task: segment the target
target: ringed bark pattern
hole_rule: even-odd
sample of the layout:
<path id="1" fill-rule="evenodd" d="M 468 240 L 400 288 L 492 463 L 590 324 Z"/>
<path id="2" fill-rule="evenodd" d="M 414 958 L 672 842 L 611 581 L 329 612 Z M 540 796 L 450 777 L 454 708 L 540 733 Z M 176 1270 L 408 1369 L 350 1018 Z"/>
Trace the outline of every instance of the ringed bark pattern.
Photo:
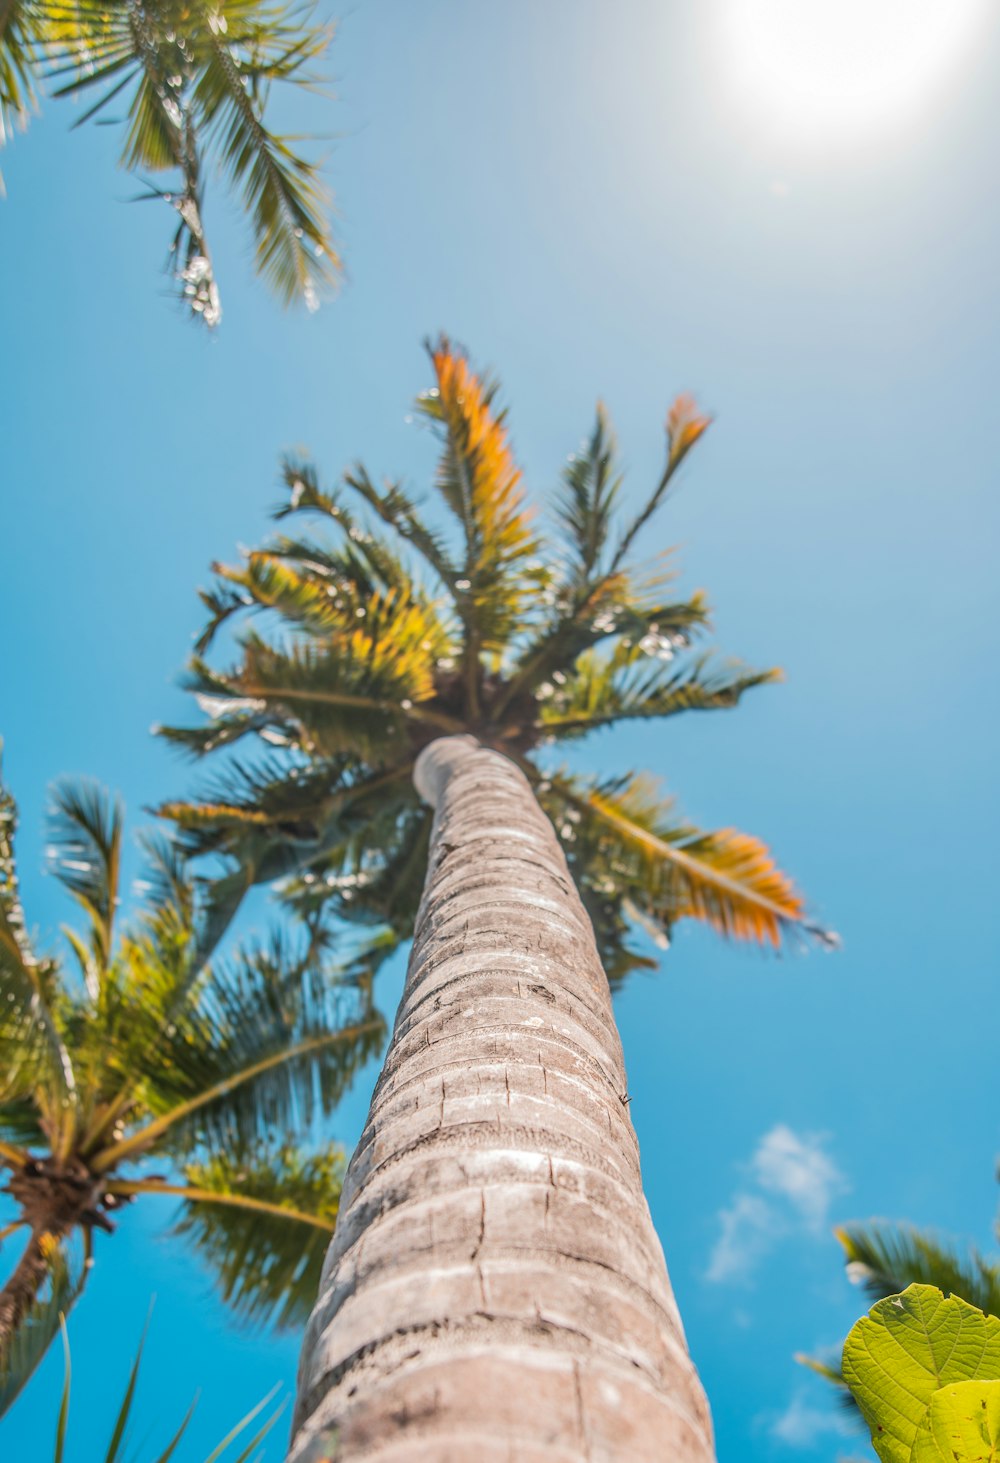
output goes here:
<path id="1" fill-rule="evenodd" d="M 347 1174 L 340 1215 L 304 1346 L 291 1452 L 293 1463 L 589 1463 L 711 1463 L 714 1454 L 708 1406 L 689 1356 L 661 1250 L 642 1190 L 638 1146 L 629 1114 L 622 1050 L 593 933 L 554 831 L 517 766 L 468 736 L 440 738 L 423 750 L 414 775 L 419 792 L 437 809 L 428 869 L 400 1010 L 365 1128 Z"/>

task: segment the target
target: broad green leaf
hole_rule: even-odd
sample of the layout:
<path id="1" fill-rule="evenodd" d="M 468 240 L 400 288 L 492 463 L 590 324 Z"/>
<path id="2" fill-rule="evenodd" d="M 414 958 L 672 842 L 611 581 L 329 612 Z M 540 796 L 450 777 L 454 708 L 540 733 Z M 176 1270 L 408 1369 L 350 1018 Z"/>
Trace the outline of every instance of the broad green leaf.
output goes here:
<path id="1" fill-rule="evenodd" d="M 1000 1320 L 984 1314 L 956 1296 L 946 1297 L 935 1287 L 913 1284 L 902 1293 L 879 1302 L 851 1329 L 844 1347 L 843 1376 L 872 1432 L 873 1445 L 883 1463 L 910 1463 L 914 1444 L 934 1393 L 954 1382 L 1000 1379 Z"/>
<path id="2" fill-rule="evenodd" d="M 910 1463 L 1000 1463 L 1000 1380 L 959 1382 L 940 1389 L 933 1394 L 925 1421 L 918 1432 L 910 1458 Z"/>

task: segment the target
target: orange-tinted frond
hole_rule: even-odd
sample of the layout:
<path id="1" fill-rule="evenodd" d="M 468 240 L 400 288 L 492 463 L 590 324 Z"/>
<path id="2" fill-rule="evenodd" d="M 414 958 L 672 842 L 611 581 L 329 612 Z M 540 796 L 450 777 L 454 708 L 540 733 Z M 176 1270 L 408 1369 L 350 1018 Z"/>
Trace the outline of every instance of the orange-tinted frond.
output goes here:
<path id="1" fill-rule="evenodd" d="M 691 394 L 684 393 L 678 396 L 669 409 L 666 424 L 668 438 L 669 460 L 671 467 L 676 467 L 687 453 L 710 426 L 712 418 L 699 412 L 696 401 Z"/>
<path id="2" fill-rule="evenodd" d="M 593 788 L 580 806 L 605 824 L 629 848 L 641 856 L 650 871 L 650 913 L 664 917 L 668 924 L 685 917 L 701 919 L 726 937 L 779 947 L 783 934 L 797 929 L 829 944 L 833 938 L 808 922 L 803 901 L 790 879 L 777 866 L 767 846 L 761 840 L 730 828 L 704 834 L 689 827 L 670 827 L 664 815 L 670 811 L 670 804 L 657 804 L 640 778 L 617 794 Z"/>
<path id="3" fill-rule="evenodd" d="M 466 572 L 472 579 L 472 594 L 477 594 L 476 578 L 483 580 L 482 588 L 488 591 L 507 568 L 537 551 L 537 544 L 524 503 L 521 473 L 515 462 L 502 416 L 493 410 L 491 390 L 471 368 L 465 357 L 443 337 L 430 352 L 437 381 L 437 394 L 422 398 L 422 407 L 445 427 L 448 447 L 437 480 L 449 505 L 464 527 L 467 552 Z"/>

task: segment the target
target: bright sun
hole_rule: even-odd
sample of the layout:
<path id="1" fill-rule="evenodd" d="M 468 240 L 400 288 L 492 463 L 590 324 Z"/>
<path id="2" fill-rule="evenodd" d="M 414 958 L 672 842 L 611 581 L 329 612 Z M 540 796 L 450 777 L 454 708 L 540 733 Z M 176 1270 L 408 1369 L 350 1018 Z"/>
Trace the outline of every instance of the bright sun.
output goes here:
<path id="1" fill-rule="evenodd" d="M 810 141 L 820 138 L 847 140 L 879 132 L 907 118 L 954 76 L 957 66 L 972 49 L 992 8 L 989 0 L 722 0 L 717 12 L 730 81 L 754 116 L 778 127 L 793 140 Z"/>

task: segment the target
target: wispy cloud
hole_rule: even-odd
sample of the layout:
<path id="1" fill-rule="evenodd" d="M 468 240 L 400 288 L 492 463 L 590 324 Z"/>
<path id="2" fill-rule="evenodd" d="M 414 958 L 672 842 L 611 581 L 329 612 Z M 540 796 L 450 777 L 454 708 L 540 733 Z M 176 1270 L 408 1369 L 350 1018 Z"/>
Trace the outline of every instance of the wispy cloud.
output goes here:
<path id="1" fill-rule="evenodd" d="M 764 1136 L 753 1157 L 752 1170 L 756 1181 L 763 1190 L 786 1198 L 810 1229 L 821 1229 L 826 1222 L 832 1197 L 846 1189 L 844 1177 L 822 1147 L 823 1139 L 817 1135 L 797 1136 L 787 1125 L 779 1124 Z"/>
<path id="2" fill-rule="evenodd" d="M 761 1197 L 748 1193 L 737 1193 L 731 1206 L 720 1211 L 720 1235 L 712 1250 L 706 1276 L 709 1281 L 720 1282 L 747 1274 L 771 1247 L 774 1240 L 774 1226 L 776 1218 L 771 1206 Z"/>
<path id="3" fill-rule="evenodd" d="M 823 1438 L 829 1436 L 848 1437 L 857 1433 L 857 1429 L 848 1418 L 838 1413 L 831 1407 L 823 1408 L 812 1404 L 804 1396 L 796 1394 L 782 1412 L 768 1415 L 762 1419 L 771 1437 L 787 1446 L 802 1449 L 814 1448 Z"/>
<path id="4" fill-rule="evenodd" d="M 832 1199 L 848 1187 L 842 1174 L 825 1150 L 822 1135 L 798 1135 L 785 1124 L 778 1124 L 763 1136 L 746 1167 L 748 1181 L 734 1193 L 732 1201 L 719 1212 L 719 1235 L 710 1256 L 705 1278 L 713 1282 L 748 1281 L 757 1265 L 783 1238 L 794 1232 L 820 1233 L 827 1222 Z"/>

